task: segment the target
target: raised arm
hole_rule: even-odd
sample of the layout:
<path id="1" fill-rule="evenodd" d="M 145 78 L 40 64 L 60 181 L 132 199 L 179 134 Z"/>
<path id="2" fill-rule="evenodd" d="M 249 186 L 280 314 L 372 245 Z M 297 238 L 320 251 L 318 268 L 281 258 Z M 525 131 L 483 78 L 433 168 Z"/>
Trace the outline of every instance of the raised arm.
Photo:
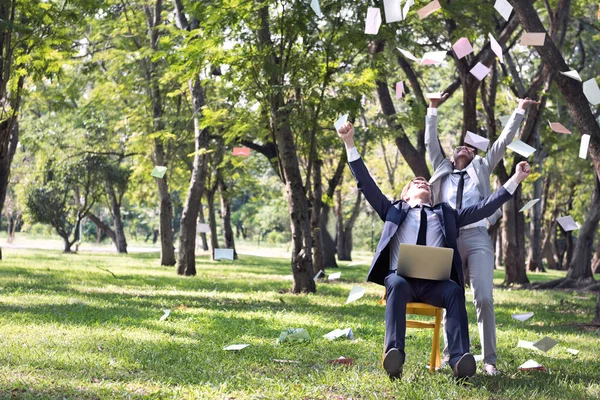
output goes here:
<path id="1" fill-rule="evenodd" d="M 351 171 L 357 183 L 358 188 L 364 196 L 367 201 L 378 214 L 380 218 L 384 221 L 387 212 L 392 203 L 387 198 L 381 191 L 369 173 L 356 148 L 353 141 L 354 129 L 352 123 L 348 122 L 338 129 L 338 135 L 344 143 L 348 154 L 348 160 Z"/>
<path id="2" fill-rule="evenodd" d="M 529 176 L 530 170 L 530 166 L 526 161 L 522 161 L 517 165 L 515 173 L 506 183 L 490 196 L 475 205 L 461 209 L 456 211 L 457 215 L 457 226 L 460 227 L 473 223 L 490 216 L 506 202 L 511 198 L 520 183 Z"/>
<path id="3" fill-rule="evenodd" d="M 434 168 L 434 171 L 441 165 L 445 158 L 444 158 L 438 137 L 437 124 L 437 108 L 440 102 L 449 95 L 445 93 L 439 97 L 441 98 L 434 98 L 430 99 L 430 104 L 427 112 L 425 124 L 425 144 L 427 153 L 431 163 Z"/>
<path id="4" fill-rule="evenodd" d="M 504 156 L 507 145 L 512 142 L 523 120 L 526 109 L 533 104 L 537 105 L 541 103 L 529 99 L 528 97 L 524 99 L 519 99 L 519 104 L 517 109 L 512 114 L 508 122 L 504 128 L 501 134 L 493 144 L 487 153 L 486 152 L 485 160 L 488 165 L 490 172 L 493 171 L 499 162 Z"/>

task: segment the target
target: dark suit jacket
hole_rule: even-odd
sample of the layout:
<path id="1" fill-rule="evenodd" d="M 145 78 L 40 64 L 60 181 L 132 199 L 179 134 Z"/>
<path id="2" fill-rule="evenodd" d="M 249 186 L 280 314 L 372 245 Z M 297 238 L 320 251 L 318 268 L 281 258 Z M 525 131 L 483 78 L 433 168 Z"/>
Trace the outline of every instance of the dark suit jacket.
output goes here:
<path id="1" fill-rule="evenodd" d="M 405 201 L 391 201 L 386 198 L 376 184 L 369 173 L 361 158 L 348 164 L 355 178 L 358 188 L 375 211 L 384 222 L 384 227 L 366 280 L 383 285 L 385 277 L 389 274 L 390 260 L 390 252 L 389 245 L 391 238 L 395 235 L 398 228 L 404 221 L 410 207 Z M 476 222 L 492 214 L 513 196 L 502 186 L 494 193 L 476 205 L 459 210 L 455 210 L 446 203 L 441 203 L 433 207 L 433 211 L 439 218 L 447 247 L 454 249 L 453 262 L 450 279 L 455 282 L 464 290 L 464 280 L 461 260 L 457 247 L 457 240 L 460 227 Z"/>

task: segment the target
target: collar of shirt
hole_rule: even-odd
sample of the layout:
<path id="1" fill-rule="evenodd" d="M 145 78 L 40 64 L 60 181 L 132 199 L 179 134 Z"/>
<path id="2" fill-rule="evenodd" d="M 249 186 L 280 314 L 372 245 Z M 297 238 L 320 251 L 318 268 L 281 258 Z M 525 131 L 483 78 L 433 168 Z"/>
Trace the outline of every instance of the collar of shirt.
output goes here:
<path id="1" fill-rule="evenodd" d="M 412 202 L 407 202 L 408 205 L 412 208 L 420 207 L 425 206 L 429 207 L 429 208 L 433 207 L 428 203 L 420 203 L 416 201 Z"/>

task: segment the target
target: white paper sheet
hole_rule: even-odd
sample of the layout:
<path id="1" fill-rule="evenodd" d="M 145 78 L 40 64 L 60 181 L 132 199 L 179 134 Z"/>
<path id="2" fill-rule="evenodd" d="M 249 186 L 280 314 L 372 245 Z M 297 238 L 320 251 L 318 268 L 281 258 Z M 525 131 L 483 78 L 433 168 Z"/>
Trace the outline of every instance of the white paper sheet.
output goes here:
<path id="1" fill-rule="evenodd" d="M 335 272 L 337 273 L 333 273 L 328 276 L 328 280 L 331 281 L 339 279 L 341 276 L 341 272 Z"/>
<path id="2" fill-rule="evenodd" d="M 514 141 L 507 146 L 507 148 L 523 156 L 523 157 L 527 158 L 537 150 L 518 139 L 515 139 Z"/>
<path id="3" fill-rule="evenodd" d="M 496 55 L 500 61 L 502 64 L 503 62 L 503 51 L 501 46 L 492 35 L 490 32 L 489 36 L 490 44 L 492 50 Z"/>
<path id="4" fill-rule="evenodd" d="M 560 74 L 562 74 L 568 77 L 576 80 L 581 82 L 582 80 L 580 76 L 576 70 L 569 70 L 571 71 L 564 72 L 560 72 Z"/>
<path id="5" fill-rule="evenodd" d="M 348 118 L 348 114 L 343 114 L 334 124 L 334 126 L 336 130 L 338 132 L 342 125 L 343 125 L 347 122 Z"/>
<path id="6" fill-rule="evenodd" d="M 600 89 L 595 79 L 593 78 L 583 83 L 583 90 L 584 94 L 588 100 L 592 105 L 596 105 L 600 104 Z"/>
<path id="7" fill-rule="evenodd" d="M 234 260 L 234 250 L 232 249 L 214 249 L 214 260 Z"/>
<path id="8" fill-rule="evenodd" d="M 556 220 L 563 229 L 568 232 L 571 231 L 576 230 L 580 228 L 579 226 L 570 215 L 566 215 L 568 216 L 561 217 L 556 219 Z"/>
<path id="9" fill-rule="evenodd" d="M 369 7 L 367 13 L 365 24 L 365 29 L 364 34 L 376 35 L 377 34 L 382 22 L 382 18 L 381 16 L 380 9 L 373 7 Z"/>
<path id="10" fill-rule="evenodd" d="M 586 160 L 588 151 L 590 139 L 590 135 L 586 134 L 583 134 L 581 139 L 580 146 L 579 157 Z"/>
<path id="11" fill-rule="evenodd" d="M 513 9 L 512 5 L 506 0 L 496 0 L 494 7 L 507 22 Z"/>
<path id="12" fill-rule="evenodd" d="M 524 205 L 519 211 L 519 212 L 523 212 L 528 210 L 531 208 L 541 200 L 538 198 L 536 199 L 531 200 Z"/>
<path id="13" fill-rule="evenodd" d="M 358 286 L 354 286 L 351 290 L 347 299 L 346 304 L 357 300 L 364 296 L 366 289 L 363 288 Z"/>
<path id="14" fill-rule="evenodd" d="M 224 348 L 223 350 L 230 351 L 238 351 L 243 349 L 249 346 L 249 344 L 232 344 L 234 345 L 230 345 Z"/>
<path id="15" fill-rule="evenodd" d="M 321 11 L 320 5 L 318 0 L 312 0 L 310 5 L 313 10 L 318 17 L 321 18 L 323 17 L 323 13 Z"/>
<path id="16" fill-rule="evenodd" d="M 467 131 L 464 142 L 466 143 L 481 150 L 485 152 L 487 150 L 489 143 L 489 139 L 485 138 L 474 133 L 469 131 Z"/>
<path id="17" fill-rule="evenodd" d="M 514 314 L 513 313 L 512 318 L 520 321 L 523 322 L 532 317 L 534 314 L 533 312 L 530 312 L 526 313 L 518 314 Z"/>
<path id="18" fill-rule="evenodd" d="M 489 73 L 491 69 L 487 67 L 480 62 L 478 62 L 470 71 L 470 73 L 476 77 L 479 81 L 483 80 Z"/>
<path id="19" fill-rule="evenodd" d="M 387 23 L 402 21 L 403 17 L 401 7 L 401 0 L 384 0 L 384 8 L 386 24 Z"/>

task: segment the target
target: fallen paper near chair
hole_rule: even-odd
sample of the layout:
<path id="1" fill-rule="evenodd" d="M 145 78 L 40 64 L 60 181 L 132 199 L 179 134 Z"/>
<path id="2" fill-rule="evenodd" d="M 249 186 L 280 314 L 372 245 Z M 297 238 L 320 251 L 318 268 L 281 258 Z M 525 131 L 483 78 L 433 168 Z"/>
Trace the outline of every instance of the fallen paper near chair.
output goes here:
<path id="1" fill-rule="evenodd" d="M 354 339 L 354 336 L 351 328 L 348 328 L 344 329 L 336 329 L 324 335 L 323 334 L 323 338 L 326 338 L 330 340 L 334 340 L 341 337 L 345 337 L 349 339 Z"/>
<path id="2" fill-rule="evenodd" d="M 238 351 L 243 349 L 249 346 L 249 344 L 232 344 L 234 345 L 230 345 L 224 348 L 223 349 L 223 350 L 230 351 Z"/>
<path id="3" fill-rule="evenodd" d="M 513 314 L 511 318 L 516 319 L 522 322 L 523 322 L 532 317 L 535 314 L 532 312 L 528 312 L 530 313 L 517 314 Z"/>
<path id="4" fill-rule="evenodd" d="M 282 332 L 277 340 L 277 343 L 292 342 L 300 342 L 298 343 L 306 342 L 310 342 L 311 338 L 308 332 L 303 328 L 295 328 L 293 329 L 288 329 Z"/>
<path id="5" fill-rule="evenodd" d="M 568 348 L 567 348 L 566 351 L 571 354 L 574 355 L 579 355 L 577 354 L 581 351 L 579 350 Z"/>
<path id="6" fill-rule="evenodd" d="M 534 350 L 538 350 L 538 348 L 534 347 L 533 344 L 534 342 L 527 341 L 523 340 L 519 340 L 517 346 L 518 347 Z"/>
<path id="7" fill-rule="evenodd" d="M 346 304 L 357 300 L 364 296 L 366 289 L 362 288 L 358 286 L 354 286 L 351 290 L 347 299 Z"/>
<path id="8" fill-rule="evenodd" d="M 534 347 L 545 352 L 547 352 L 558 344 L 558 342 L 557 342 L 551 338 L 547 337 L 545 337 L 533 343 Z"/>
<path id="9" fill-rule="evenodd" d="M 335 272 L 337 273 L 333 273 L 328 276 L 328 280 L 330 280 L 330 281 L 339 279 L 341 276 L 341 272 Z"/>
<path id="10" fill-rule="evenodd" d="M 523 371 L 532 371 L 537 370 L 546 372 L 546 368 L 540 364 L 533 360 L 528 360 L 520 366 L 519 365 L 518 370 Z"/>
<path id="11" fill-rule="evenodd" d="M 159 321 L 163 321 L 167 319 L 170 315 L 171 311 L 170 309 L 166 310 L 163 310 L 164 314 L 160 317 Z"/>

